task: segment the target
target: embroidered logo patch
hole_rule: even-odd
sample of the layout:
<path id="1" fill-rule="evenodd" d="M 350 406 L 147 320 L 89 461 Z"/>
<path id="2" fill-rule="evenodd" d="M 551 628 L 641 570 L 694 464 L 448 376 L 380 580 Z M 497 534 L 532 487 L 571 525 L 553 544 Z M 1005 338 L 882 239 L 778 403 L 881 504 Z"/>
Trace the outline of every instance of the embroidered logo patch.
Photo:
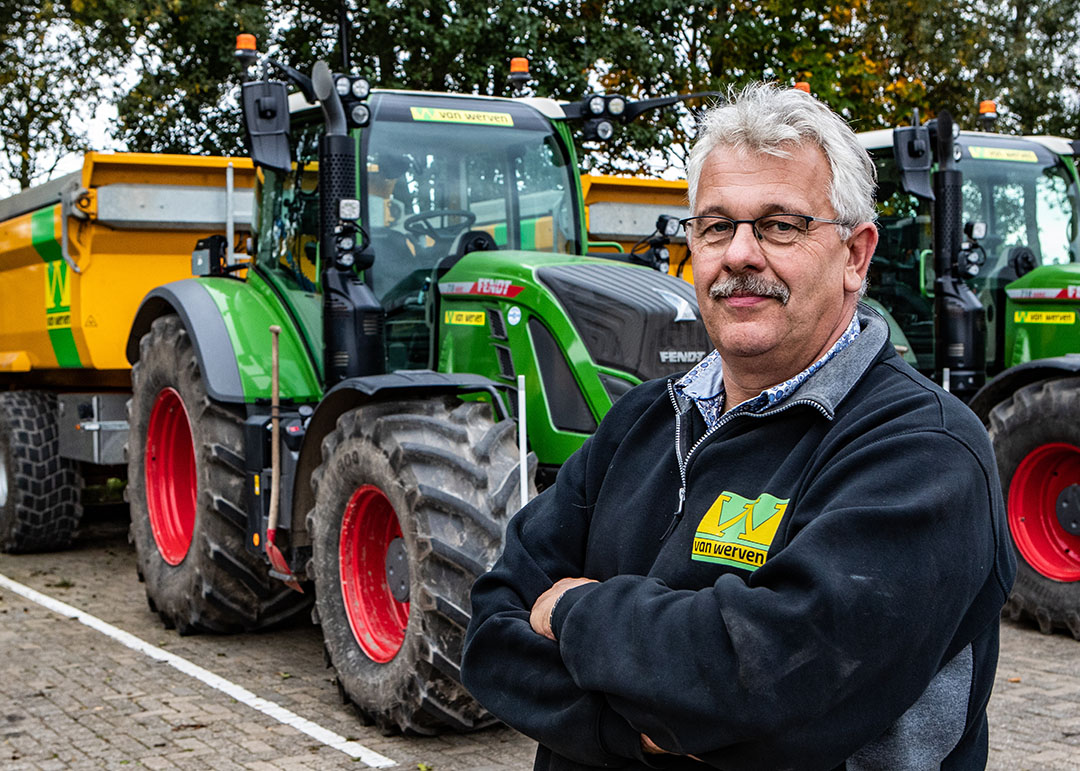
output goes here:
<path id="1" fill-rule="evenodd" d="M 764 564 L 770 547 L 790 500 L 763 493 L 754 500 L 726 491 L 720 494 L 700 521 L 694 539 L 691 558 L 697 561 L 713 562 L 753 571 Z"/>

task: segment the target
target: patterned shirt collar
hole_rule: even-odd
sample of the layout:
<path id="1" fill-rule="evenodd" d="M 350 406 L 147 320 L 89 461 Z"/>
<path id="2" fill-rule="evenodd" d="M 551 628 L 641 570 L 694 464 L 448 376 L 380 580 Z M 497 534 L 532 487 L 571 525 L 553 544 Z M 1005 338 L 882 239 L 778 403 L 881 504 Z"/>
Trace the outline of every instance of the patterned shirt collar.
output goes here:
<path id="1" fill-rule="evenodd" d="M 675 384 L 675 388 L 683 395 L 693 400 L 710 430 L 716 426 L 724 412 L 724 401 L 725 395 L 722 376 L 722 364 L 718 350 L 714 350 Z M 806 369 L 784 382 L 763 391 L 757 396 L 743 402 L 734 408 L 732 412 L 760 412 L 782 401 L 792 395 L 797 388 L 834 356 L 851 344 L 859 334 L 860 326 L 856 312 L 843 334 L 823 356 Z"/>

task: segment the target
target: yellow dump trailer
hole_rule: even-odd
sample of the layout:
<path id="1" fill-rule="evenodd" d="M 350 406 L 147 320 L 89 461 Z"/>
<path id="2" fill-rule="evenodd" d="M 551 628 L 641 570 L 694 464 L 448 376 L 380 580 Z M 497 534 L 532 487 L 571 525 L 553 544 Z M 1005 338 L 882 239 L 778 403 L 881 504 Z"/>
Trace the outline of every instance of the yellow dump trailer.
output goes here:
<path id="1" fill-rule="evenodd" d="M 118 379 L 112 374 L 129 368 L 123 351 L 138 304 L 152 287 L 192 275 L 192 251 L 197 238 L 227 230 L 227 169 L 233 165 L 233 224 L 238 232 L 249 227 L 254 174 L 249 160 L 214 157 L 87 153 L 82 170 L 0 202 L 0 383 L 9 386 L 103 383 L 127 385 L 127 374 Z"/>
<path id="2" fill-rule="evenodd" d="M 123 447 L 127 432 L 125 404 L 130 386 L 125 347 L 139 303 L 154 287 L 193 275 L 193 250 L 198 238 L 231 232 L 233 241 L 243 241 L 251 219 L 254 171 L 248 159 L 142 154 L 87 153 L 81 170 L 0 201 L 0 551 L 25 551 L 63 546 L 75 533 L 79 515 L 80 463 L 117 464 L 124 462 Z"/>
<path id="3" fill-rule="evenodd" d="M 667 215 L 682 218 L 689 216 L 687 200 L 687 184 L 685 180 L 667 180 L 652 178 L 583 174 L 581 178 L 591 252 L 598 253 L 623 251 L 627 253 L 653 233 L 660 215 Z M 669 272 L 692 282 L 692 271 L 683 234 L 679 232 L 667 247 L 670 253 Z"/>

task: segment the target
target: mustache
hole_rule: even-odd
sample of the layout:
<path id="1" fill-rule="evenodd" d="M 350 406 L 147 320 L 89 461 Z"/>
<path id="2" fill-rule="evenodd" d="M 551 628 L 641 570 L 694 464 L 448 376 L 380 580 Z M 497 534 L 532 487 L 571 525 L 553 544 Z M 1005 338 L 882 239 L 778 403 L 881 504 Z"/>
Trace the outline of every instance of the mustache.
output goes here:
<path id="1" fill-rule="evenodd" d="M 778 300 L 782 305 L 786 305 L 790 298 L 790 290 L 783 282 L 770 280 L 753 273 L 739 273 L 715 282 L 709 289 L 708 295 L 712 300 L 739 295 L 750 295 L 770 297 Z"/>

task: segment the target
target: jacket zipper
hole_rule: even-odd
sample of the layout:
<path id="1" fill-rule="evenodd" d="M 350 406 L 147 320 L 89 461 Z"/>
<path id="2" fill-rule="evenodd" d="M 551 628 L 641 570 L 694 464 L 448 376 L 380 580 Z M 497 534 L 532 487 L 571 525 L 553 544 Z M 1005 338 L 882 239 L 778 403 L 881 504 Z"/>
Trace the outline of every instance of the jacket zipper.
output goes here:
<path id="1" fill-rule="evenodd" d="M 715 426 L 707 430 L 703 435 L 690 449 L 684 459 L 681 455 L 681 415 L 672 382 L 668 380 L 668 392 L 676 414 L 675 433 L 675 446 L 681 482 L 678 505 L 672 519 L 659 541 L 663 542 L 674 530 L 683 516 L 687 485 L 686 469 L 689 461 L 694 452 L 708 437 L 723 425 L 725 421 L 723 417 Z"/>
<path id="2" fill-rule="evenodd" d="M 671 535 L 683 516 L 687 487 L 687 469 L 689 461 L 694 452 L 712 434 L 736 416 L 743 414 L 761 418 L 780 413 L 796 405 L 806 405 L 814 407 L 827 419 L 831 420 L 831 416 L 825 408 L 816 401 L 804 399 L 787 402 L 772 410 L 758 413 L 749 412 L 727 413 L 711 428 L 707 430 L 690 449 L 684 459 L 681 455 L 681 415 L 672 382 L 668 381 L 668 393 L 676 414 L 675 433 L 675 446 L 681 482 L 677 508 L 670 523 L 660 539 L 661 542 Z"/>

